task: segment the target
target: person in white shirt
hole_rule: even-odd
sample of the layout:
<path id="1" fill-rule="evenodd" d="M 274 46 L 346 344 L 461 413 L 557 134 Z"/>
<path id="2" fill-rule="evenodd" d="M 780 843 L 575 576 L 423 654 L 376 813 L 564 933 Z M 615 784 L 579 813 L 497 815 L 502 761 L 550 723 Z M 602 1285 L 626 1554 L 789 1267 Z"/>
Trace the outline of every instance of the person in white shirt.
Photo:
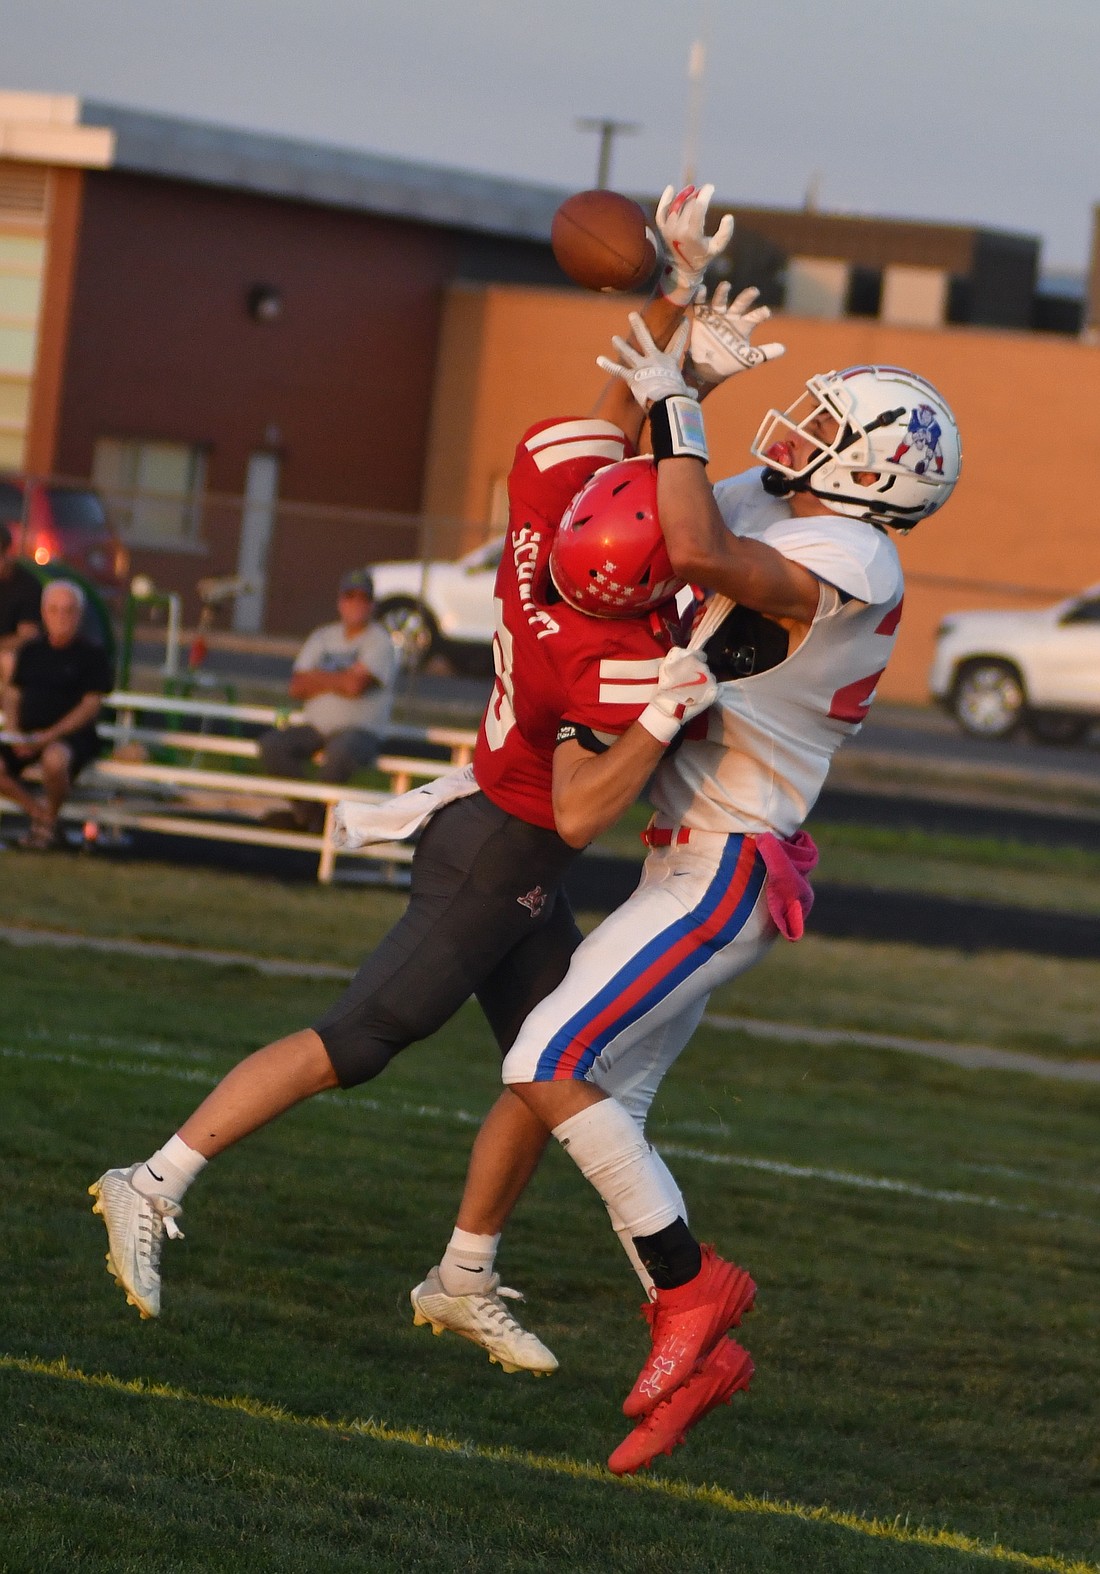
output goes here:
<path id="1" fill-rule="evenodd" d="M 638 1424 L 608 1461 L 615 1473 L 630 1473 L 676 1445 L 703 1415 L 749 1383 L 752 1360 L 727 1334 L 752 1304 L 756 1288 L 746 1272 L 694 1239 L 678 1184 L 645 1137 L 644 1123 L 658 1084 L 699 1023 L 710 991 L 752 967 L 780 935 L 798 940 L 812 895 L 805 878 L 817 856 L 802 824 L 820 793 L 834 749 L 860 728 L 893 645 L 902 610 L 903 582 L 897 551 L 885 527 L 904 532 L 948 500 L 962 463 L 957 426 L 945 400 L 924 378 L 898 368 L 863 366 L 813 377 L 788 411 L 768 411 L 751 449 L 763 466 L 710 486 L 702 412 L 679 367 L 689 326 L 661 353 L 632 318 L 641 352 L 617 340 L 622 375 L 648 412 L 658 475 L 658 514 L 674 570 L 725 598 L 726 615 L 699 655 L 699 682 L 718 679 L 716 701 L 685 728 L 676 750 L 627 735 L 602 752 L 576 738 L 561 739 L 554 760 L 554 799 L 570 805 L 558 831 L 573 846 L 590 842 L 651 779 L 650 851 L 638 890 L 581 944 L 562 983 L 528 1017 L 503 1065 L 506 1096 L 518 1097 L 562 1145 L 598 1192 L 646 1290 L 653 1348 L 622 1409 Z M 412 1294 L 415 1317 L 484 1343 L 461 1308 L 478 1298 L 442 1276 L 448 1266 L 491 1275 L 499 1233 L 517 1196 L 484 1142 L 476 1143 L 454 1235 L 440 1266 Z M 695 313 L 690 355 L 697 373 L 709 332 L 729 341 L 713 355 L 725 376 L 754 363 L 747 343 L 738 356 L 724 296 Z M 932 408 L 941 433 L 943 466 L 929 467 L 899 443 L 916 408 Z"/>
<path id="2" fill-rule="evenodd" d="M 309 635 L 295 660 L 289 687 L 290 696 L 303 704 L 304 722 L 264 733 L 259 740 L 260 755 L 268 775 L 301 778 L 311 760 L 316 759 L 320 781 L 346 783 L 357 769 L 369 766 L 376 758 L 390 720 L 397 663 L 392 641 L 384 628 L 372 620 L 374 596 L 372 575 L 366 568 L 347 572 L 340 581 L 337 603 L 339 621 L 319 627 Z M 301 801 L 292 806 L 287 825 L 302 830 L 320 829 L 324 806 Z M 286 811 L 276 812 L 281 823 Z"/>

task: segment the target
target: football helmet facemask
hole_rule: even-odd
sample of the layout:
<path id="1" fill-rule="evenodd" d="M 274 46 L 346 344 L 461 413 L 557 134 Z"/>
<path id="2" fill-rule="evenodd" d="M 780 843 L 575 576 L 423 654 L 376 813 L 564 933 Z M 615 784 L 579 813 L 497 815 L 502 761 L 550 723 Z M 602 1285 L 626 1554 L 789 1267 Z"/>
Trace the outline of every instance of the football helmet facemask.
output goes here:
<path id="1" fill-rule="evenodd" d="M 903 533 L 944 505 L 958 480 L 961 464 L 961 446 L 957 423 L 943 396 L 923 378 L 904 369 L 887 366 L 859 366 L 808 378 L 805 392 L 786 411 L 770 410 L 751 445 L 751 453 L 766 465 L 762 484 L 779 497 L 799 490 L 812 492 L 829 510 L 880 525 L 888 525 Z M 797 435 L 815 444 L 808 460 L 796 467 L 790 439 Z M 872 481 L 856 481 L 856 475 L 873 473 Z"/>
<path id="2" fill-rule="evenodd" d="M 586 614 L 608 618 L 628 618 L 659 605 L 675 596 L 685 583 L 671 568 L 657 514 L 657 466 L 649 456 L 639 456 L 603 468 L 583 487 L 566 509 L 554 538 L 548 565 L 553 583 L 565 602 Z"/>

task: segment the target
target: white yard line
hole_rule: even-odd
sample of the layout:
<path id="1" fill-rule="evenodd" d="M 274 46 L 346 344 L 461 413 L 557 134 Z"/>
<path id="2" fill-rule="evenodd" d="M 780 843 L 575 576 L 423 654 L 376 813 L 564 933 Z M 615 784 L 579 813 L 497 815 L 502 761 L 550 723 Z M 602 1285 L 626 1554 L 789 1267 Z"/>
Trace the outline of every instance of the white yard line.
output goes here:
<path id="1" fill-rule="evenodd" d="M 722 1030 L 744 1032 L 747 1036 L 790 1042 L 794 1041 L 827 1047 L 861 1047 L 899 1051 L 944 1061 L 968 1069 L 1007 1070 L 1069 1081 L 1100 1082 L 1100 1061 L 1081 1060 L 1063 1061 L 1027 1053 L 984 1046 L 877 1034 L 846 1029 L 821 1029 L 799 1024 L 780 1023 L 727 1015 L 707 1014 L 703 1020 L 706 1025 Z"/>
<path id="2" fill-rule="evenodd" d="M 1057 1212 L 988 1195 L 930 1188 L 898 1179 L 803 1165 L 668 1143 L 660 1141 L 660 1153 L 676 1158 L 773 1174 L 788 1179 L 830 1183 L 837 1186 L 894 1194 L 956 1206 L 978 1207 L 1054 1221 L 1082 1223 L 1095 1227 L 1100 1221 L 1092 1216 Z M 0 1044 L 0 1059 L 66 1065 L 78 1069 L 210 1086 L 217 1080 L 211 1072 L 66 1052 L 28 1050 Z M 460 1108 L 373 1099 L 357 1093 L 353 1096 L 334 1092 L 317 1094 L 312 1102 L 335 1104 L 349 1111 L 365 1108 L 377 1112 L 478 1128 L 483 1116 Z M 674 1122 L 663 1129 L 676 1130 Z"/>
<path id="3" fill-rule="evenodd" d="M 965 1069 L 1012 1071 L 1051 1079 L 1100 1084 L 1100 1061 L 1051 1059 L 1034 1054 L 979 1045 L 916 1039 L 844 1029 L 829 1029 L 719 1014 L 706 1014 L 704 1024 L 721 1031 L 734 1031 L 758 1038 L 831 1047 L 855 1047 L 895 1051 L 940 1060 Z M 81 949 L 161 960 L 194 962 L 206 965 L 247 967 L 266 975 L 344 981 L 353 977 L 354 969 L 330 964 L 265 958 L 242 952 L 194 948 L 159 942 L 88 936 L 66 932 L 0 925 L 0 941 L 17 946 Z"/>
<path id="4" fill-rule="evenodd" d="M 323 963 L 307 963 L 259 957 L 248 953 L 195 948 L 159 942 L 90 936 L 77 933 L 0 925 L 0 940 L 19 947 L 44 947 L 62 949 L 78 949 L 172 961 L 179 960 L 218 966 L 245 966 L 266 975 L 311 978 L 327 978 L 345 981 L 353 975 L 354 969 Z"/>

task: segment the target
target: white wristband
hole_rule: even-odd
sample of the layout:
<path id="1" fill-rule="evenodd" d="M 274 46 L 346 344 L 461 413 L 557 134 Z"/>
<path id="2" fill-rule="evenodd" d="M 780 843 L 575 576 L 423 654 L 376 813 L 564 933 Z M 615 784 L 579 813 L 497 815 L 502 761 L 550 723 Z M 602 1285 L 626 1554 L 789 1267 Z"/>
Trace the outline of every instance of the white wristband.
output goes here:
<path id="1" fill-rule="evenodd" d="M 663 712 L 651 702 L 645 708 L 638 718 L 639 724 L 657 740 L 666 746 L 672 742 L 680 731 L 683 722 Z"/>

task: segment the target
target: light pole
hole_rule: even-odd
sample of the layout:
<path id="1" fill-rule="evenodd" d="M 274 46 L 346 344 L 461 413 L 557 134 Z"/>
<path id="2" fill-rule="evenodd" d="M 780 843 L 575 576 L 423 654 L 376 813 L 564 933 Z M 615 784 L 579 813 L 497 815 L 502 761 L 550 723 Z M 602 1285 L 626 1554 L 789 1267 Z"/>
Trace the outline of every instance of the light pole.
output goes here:
<path id="1" fill-rule="evenodd" d="M 614 138 L 619 134 L 632 134 L 641 129 L 639 124 L 607 118 L 580 118 L 575 123 L 578 129 L 585 131 L 595 131 L 599 133 L 599 146 L 596 187 L 600 189 L 606 189 L 609 183 L 611 160 Z"/>
<path id="2" fill-rule="evenodd" d="M 688 87 L 685 127 L 682 185 L 694 184 L 705 93 L 705 81 L 709 43 L 714 31 L 714 16 L 716 0 L 698 0 L 699 12 L 699 23 L 696 37 L 690 48 L 687 73 Z"/>

